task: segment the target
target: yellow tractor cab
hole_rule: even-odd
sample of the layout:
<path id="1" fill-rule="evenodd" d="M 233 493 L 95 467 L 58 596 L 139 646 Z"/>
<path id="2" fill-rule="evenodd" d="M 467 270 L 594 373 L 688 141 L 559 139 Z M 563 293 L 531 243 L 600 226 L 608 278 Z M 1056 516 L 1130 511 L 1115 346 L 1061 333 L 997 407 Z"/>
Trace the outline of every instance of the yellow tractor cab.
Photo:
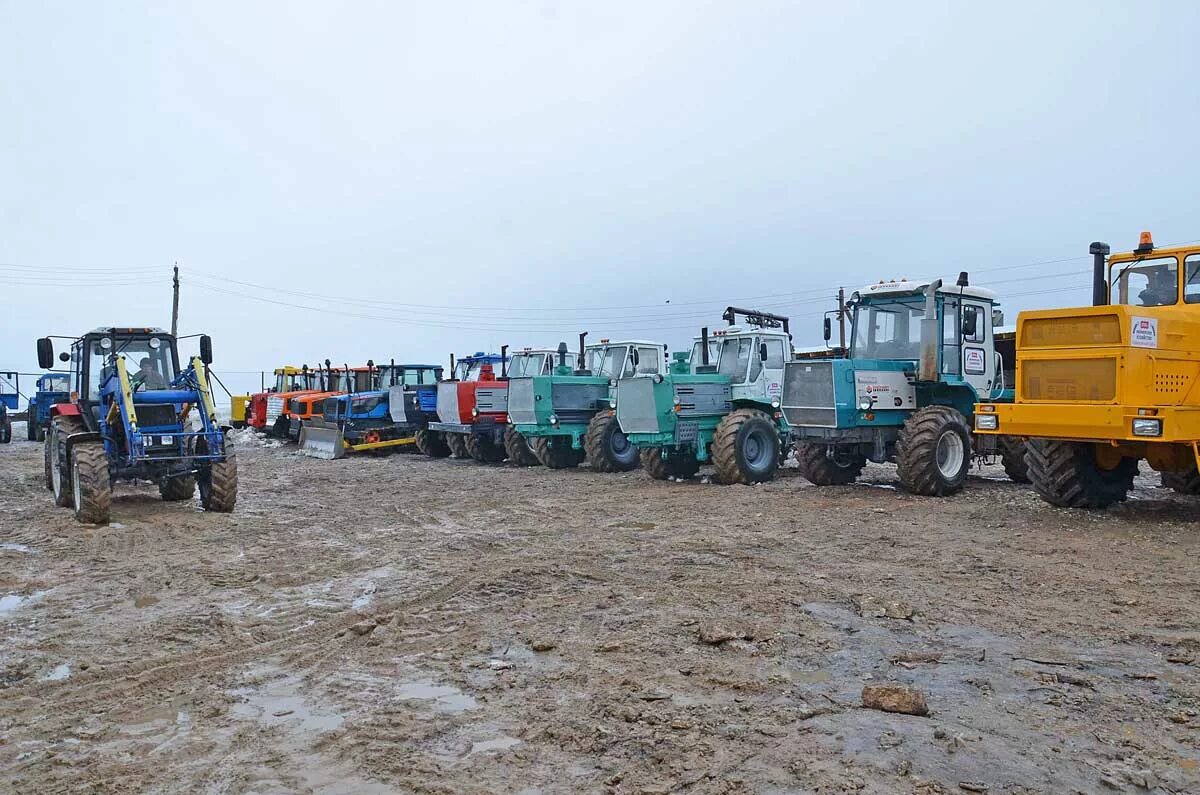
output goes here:
<path id="1" fill-rule="evenodd" d="M 1029 441 L 1026 459 L 1031 482 L 1044 500 L 1063 507 L 1102 508 L 1126 498 L 1141 459 L 1162 474 L 1163 484 L 1186 493 L 1200 493 L 1200 387 L 1200 246 L 1156 248 L 1149 232 L 1144 232 L 1136 250 L 1112 255 L 1106 243 L 1091 243 L 1093 262 L 1093 306 L 1021 312 L 1017 322 L 1015 394 L 1013 403 L 979 403 L 974 414 L 976 433 L 1026 437 Z"/>

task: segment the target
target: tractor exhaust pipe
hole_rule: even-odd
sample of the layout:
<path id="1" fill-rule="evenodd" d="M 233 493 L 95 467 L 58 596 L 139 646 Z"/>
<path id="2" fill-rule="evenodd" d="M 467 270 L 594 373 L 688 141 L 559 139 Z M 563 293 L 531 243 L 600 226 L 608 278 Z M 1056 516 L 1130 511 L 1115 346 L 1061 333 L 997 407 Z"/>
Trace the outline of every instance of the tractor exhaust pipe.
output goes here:
<path id="1" fill-rule="evenodd" d="M 701 331 L 702 342 L 701 345 L 701 361 L 702 365 L 707 367 L 709 364 L 709 353 L 708 349 L 709 345 L 709 332 L 708 327 L 703 327 Z"/>
<path id="2" fill-rule="evenodd" d="M 579 334 L 578 338 L 579 344 L 576 367 L 575 369 L 581 371 L 585 369 L 585 340 L 589 333 L 585 331 Z"/>
<path id="3" fill-rule="evenodd" d="M 501 345 L 501 380 L 507 380 L 507 351 L 509 347 L 508 345 Z"/>
<path id="4" fill-rule="evenodd" d="M 344 372 L 344 378 L 346 379 L 347 393 L 352 395 L 355 390 L 355 377 L 351 372 L 347 362 L 343 362 Z"/>
<path id="5" fill-rule="evenodd" d="M 1111 250 L 1110 246 L 1102 242 L 1092 242 L 1089 247 L 1089 252 L 1093 257 L 1093 291 L 1092 302 L 1094 306 L 1108 305 L 1108 284 L 1105 271 L 1106 259 Z"/>
<path id="6" fill-rule="evenodd" d="M 456 369 L 455 356 L 452 352 L 449 357 L 450 365 L 449 374 L 449 378 L 444 380 L 457 381 L 456 373 Z"/>
<path id="7" fill-rule="evenodd" d="M 560 341 L 557 350 L 559 361 L 558 366 L 565 367 L 566 357 L 568 350 L 567 344 L 564 341 Z"/>
<path id="8" fill-rule="evenodd" d="M 936 279 L 926 289 L 926 301 L 925 314 L 921 322 L 921 339 L 918 380 L 926 382 L 933 382 L 938 380 L 938 345 L 940 338 L 940 331 L 937 316 L 937 293 L 942 285 L 942 279 Z"/>
<path id="9" fill-rule="evenodd" d="M 396 381 L 396 375 L 395 362 L 394 358 L 390 360 L 390 378 L 389 387 L 395 385 Z"/>

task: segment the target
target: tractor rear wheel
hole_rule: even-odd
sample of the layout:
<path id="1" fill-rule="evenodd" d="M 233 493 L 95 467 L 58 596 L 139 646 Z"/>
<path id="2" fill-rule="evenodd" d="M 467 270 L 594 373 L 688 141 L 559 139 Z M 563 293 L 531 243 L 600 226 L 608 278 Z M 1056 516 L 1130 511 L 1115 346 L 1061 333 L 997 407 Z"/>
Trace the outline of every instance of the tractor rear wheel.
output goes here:
<path id="1" fill-rule="evenodd" d="M 664 456 L 662 448 L 653 447 L 640 450 L 640 458 L 642 466 L 653 479 L 664 480 L 676 478 L 689 479 L 699 472 L 700 462 L 689 452 L 670 451 Z"/>
<path id="2" fill-rule="evenodd" d="M 480 463 L 495 464 L 500 463 L 504 460 L 506 453 L 503 445 L 497 445 L 490 436 L 481 436 L 474 434 L 467 434 L 464 440 L 466 450 L 469 456 Z"/>
<path id="3" fill-rule="evenodd" d="M 11 419 L 6 415 L 0 418 L 0 443 L 10 443 L 12 440 L 12 426 Z"/>
<path id="4" fill-rule="evenodd" d="M 67 437 L 83 430 L 82 422 L 76 417 L 59 416 L 52 419 L 51 433 L 47 440 L 52 458 L 50 468 L 51 486 L 57 507 L 74 508 L 70 468 L 70 463 L 67 459 Z"/>
<path id="5" fill-rule="evenodd" d="M 906 420 L 900 431 L 896 449 L 897 471 L 902 484 L 912 493 L 925 496 L 948 496 L 961 490 L 964 486 L 971 462 L 970 430 L 966 420 L 960 412 L 948 406 L 935 405 L 919 409 Z"/>
<path id="6" fill-rule="evenodd" d="M 31 408 L 27 413 L 26 428 L 28 441 L 39 441 L 39 427 L 36 421 L 34 410 Z"/>
<path id="7" fill-rule="evenodd" d="M 443 458 L 449 456 L 451 451 L 442 433 L 425 429 L 419 429 L 414 434 L 416 447 L 424 455 L 434 458 Z"/>
<path id="8" fill-rule="evenodd" d="M 1200 495 L 1200 471 L 1193 465 L 1189 470 L 1177 472 L 1161 472 L 1161 485 L 1165 488 L 1170 488 L 1181 494 L 1190 495 Z"/>
<path id="9" fill-rule="evenodd" d="M 511 425 L 505 427 L 504 438 L 504 448 L 510 463 L 524 467 L 537 465 L 539 461 L 530 446 L 528 440 Z"/>
<path id="10" fill-rule="evenodd" d="M 1029 439 L 1027 459 L 1030 479 L 1037 493 L 1049 503 L 1061 507 L 1100 509 L 1124 500 L 1132 487 L 1134 478 L 1138 471 L 1138 460 L 1127 457 L 1114 457 L 1110 462 L 1098 457 L 1096 444 L 1043 439 Z"/>
<path id="11" fill-rule="evenodd" d="M 779 463 L 780 453 L 779 435 L 775 425 L 767 414 L 761 410 L 744 408 L 734 410 L 722 419 L 715 432 L 712 444 L 712 456 L 716 471 L 716 479 L 723 484 L 747 484 L 772 480 Z"/>
<path id="12" fill-rule="evenodd" d="M 53 439 L 48 433 L 43 443 L 44 451 L 44 484 L 48 490 L 53 491 L 54 488 L 51 468 L 54 460 L 52 455 Z"/>
<path id="13" fill-rule="evenodd" d="M 87 524 L 100 524 L 109 522 L 112 492 L 112 485 L 103 442 L 80 442 L 71 447 L 71 478 L 74 513 L 77 521 Z"/>
<path id="14" fill-rule="evenodd" d="M 1030 482 L 1028 465 L 1026 461 L 1027 445 L 1022 437 L 1000 436 L 997 440 L 1003 468 L 1008 476 L 1014 483 L 1025 484 Z"/>
<path id="15" fill-rule="evenodd" d="M 807 443 L 798 443 L 795 447 L 796 455 L 801 475 L 811 483 L 818 486 L 844 485 L 855 482 L 866 464 L 866 456 L 823 445 Z"/>
<path id="16" fill-rule="evenodd" d="M 536 437 L 531 443 L 531 447 L 538 460 L 545 466 L 552 469 L 574 468 L 583 460 L 583 451 L 573 448 L 571 437 L 555 436 L 553 437 Z"/>
<path id="17" fill-rule="evenodd" d="M 213 461 L 206 467 L 202 466 L 196 478 L 199 488 L 201 505 L 206 511 L 228 513 L 233 511 L 236 504 L 238 488 L 238 473 L 236 457 L 230 441 L 226 437 L 225 446 L 225 461 Z M 207 445 L 200 439 L 195 448 L 199 455 L 207 454 Z"/>
<path id="18" fill-rule="evenodd" d="M 591 417 L 584 440 L 587 461 L 594 470 L 601 472 L 625 472 L 636 468 L 640 462 L 639 450 L 630 442 L 621 430 L 615 414 L 601 412 Z"/>
<path id="19" fill-rule="evenodd" d="M 165 501 L 178 501 L 189 500 L 195 495 L 196 481 L 192 475 L 169 478 L 158 485 L 161 498 Z"/>
<path id="20" fill-rule="evenodd" d="M 450 458 L 470 458 L 471 454 L 467 452 L 467 437 L 460 433 L 446 433 L 446 445 L 450 450 Z"/>

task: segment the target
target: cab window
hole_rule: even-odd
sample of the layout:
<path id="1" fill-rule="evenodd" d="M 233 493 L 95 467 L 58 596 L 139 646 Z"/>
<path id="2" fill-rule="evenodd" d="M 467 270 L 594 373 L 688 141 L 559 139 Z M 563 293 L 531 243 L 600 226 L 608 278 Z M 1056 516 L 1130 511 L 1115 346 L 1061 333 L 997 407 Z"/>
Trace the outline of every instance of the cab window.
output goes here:
<path id="1" fill-rule="evenodd" d="M 1186 303 L 1200 303 L 1200 254 L 1191 254 L 1186 257 L 1184 265 L 1185 278 L 1184 297 Z"/>
<path id="2" fill-rule="evenodd" d="M 1117 263 L 1112 266 L 1110 295 L 1112 303 L 1134 306 L 1163 306 L 1176 304 L 1178 297 L 1178 261 L 1173 257 L 1161 257 L 1130 263 Z M 1196 300 L 1200 300 L 1199 293 Z"/>
<path id="3" fill-rule="evenodd" d="M 718 367 L 718 373 L 729 376 L 734 383 L 743 383 L 746 378 L 751 352 L 754 342 L 753 338 L 747 337 L 727 338 L 722 341 Z"/>
<path id="4" fill-rule="evenodd" d="M 974 333 L 970 335 L 964 334 L 963 336 L 964 342 L 977 343 L 984 343 L 986 339 L 986 316 L 982 306 L 970 304 L 965 304 L 963 308 L 963 325 L 965 329 L 971 321 L 970 318 L 974 319 Z"/>
<path id="5" fill-rule="evenodd" d="M 636 373 L 640 375 L 653 374 L 660 372 L 660 351 L 654 347 L 638 347 L 638 362 L 636 366 Z"/>

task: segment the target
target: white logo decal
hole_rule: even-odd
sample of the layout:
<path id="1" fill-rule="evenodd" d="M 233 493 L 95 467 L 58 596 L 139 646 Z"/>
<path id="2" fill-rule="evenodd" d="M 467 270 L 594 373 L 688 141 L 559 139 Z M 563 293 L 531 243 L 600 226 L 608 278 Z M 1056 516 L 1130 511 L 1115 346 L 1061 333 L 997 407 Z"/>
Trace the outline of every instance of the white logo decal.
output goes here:
<path id="1" fill-rule="evenodd" d="M 965 351 L 965 369 L 968 374 L 980 375 L 985 373 L 986 369 L 985 355 L 983 349 L 973 348 L 967 348 Z"/>
<path id="2" fill-rule="evenodd" d="M 1157 348 L 1157 319 L 1133 316 L 1132 320 L 1131 339 L 1131 345 L 1135 347 L 1152 348 Z"/>

